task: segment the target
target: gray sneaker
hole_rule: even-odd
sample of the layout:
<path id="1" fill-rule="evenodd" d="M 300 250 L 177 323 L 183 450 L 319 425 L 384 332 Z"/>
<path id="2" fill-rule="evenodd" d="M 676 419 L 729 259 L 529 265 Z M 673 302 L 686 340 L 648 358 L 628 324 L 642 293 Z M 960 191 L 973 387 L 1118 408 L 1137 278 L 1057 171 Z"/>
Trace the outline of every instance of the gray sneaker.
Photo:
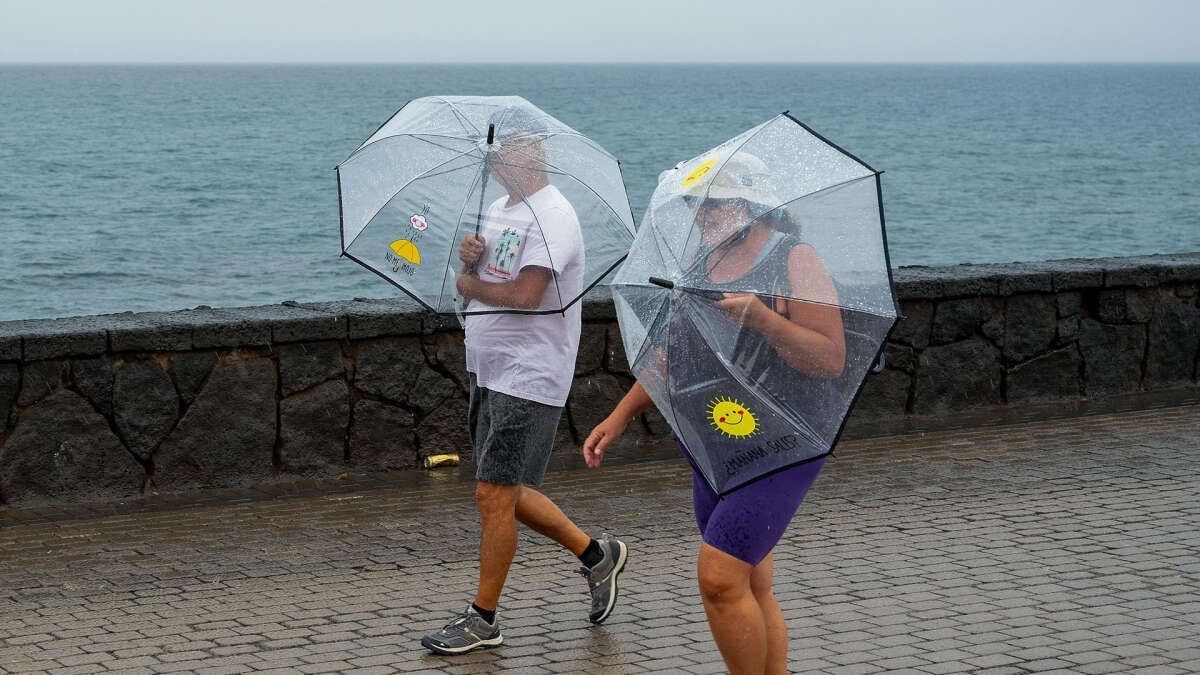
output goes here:
<path id="1" fill-rule="evenodd" d="M 448 655 L 461 654 L 477 649 L 500 645 L 503 641 L 497 616 L 496 624 L 489 624 L 470 606 L 463 614 L 452 620 L 438 632 L 426 635 L 421 639 L 421 645 L 436 653 Z"/>
<path id="2" fill-rule="evenodd" d="M 618 576 L 625 566 L 627 558 L 627 547 L 623 542 L 603 534 L 599 542 L 604 557 L 592 567 L 582 566 L 578 572 L 587 579 L 592 600 L 591 611 L 588 619 L 594 624 L 600 624 L 611 614 L 618 595 Z"/>

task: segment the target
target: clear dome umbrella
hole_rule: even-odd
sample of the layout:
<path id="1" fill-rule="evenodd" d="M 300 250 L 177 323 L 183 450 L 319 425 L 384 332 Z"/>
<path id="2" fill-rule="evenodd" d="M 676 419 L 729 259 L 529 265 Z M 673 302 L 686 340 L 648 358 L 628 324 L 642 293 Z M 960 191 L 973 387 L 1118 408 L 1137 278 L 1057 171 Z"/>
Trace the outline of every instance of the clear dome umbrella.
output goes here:
<path id="1" fill-rule="evenodd" d="M 831 453 L 869 370 L 880 360 L 884 343 L 898 316 L 885 237 L 879 173 L 785 113 L 661 174 L 630 253 L 614 279 L 613 292 L 624 346 L 634 373 L 716 492 L 724 494 L 760 477 Z"/>
<path id="2" fill-rule="evenodd" d="M 635 229 L 618 161 L 602 147 L 520 97 L 441 96 L 413 99 L 399 110 L 337 167 L 342 253 L 392 283 L 428 309 L 441 314 L 513 312 L 546 314 L 565 311 L 617 266 L 627 253 Z M 464 269 L 457 252 L 466 235 L 480 235 L 484 225 L 490 225 L 487 250 L 479 262 L 495 280 L 519 276 L 522 256 L 536 253 L 553 274 L 546 292 L 538 306 L 518 309 L 463 302 L 457 297 L 455 279 Z M 519 231 L 503 227 L 504 213 L 529 212 Z M 573 252 L 570 264 L 560 265 L 553 256 L 568 249 Z"/>

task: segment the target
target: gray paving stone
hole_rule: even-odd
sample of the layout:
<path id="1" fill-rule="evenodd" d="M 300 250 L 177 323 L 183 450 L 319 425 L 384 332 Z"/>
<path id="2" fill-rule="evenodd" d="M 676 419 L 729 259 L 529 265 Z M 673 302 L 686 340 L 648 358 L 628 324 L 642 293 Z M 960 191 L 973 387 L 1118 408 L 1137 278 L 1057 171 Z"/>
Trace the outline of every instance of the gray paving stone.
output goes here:
<path id="1" fill-rule="evenodd" d="M 636 464 L 552 470 L 543 489 L 589 532 L 612 531 L 632 544 L 618 609 L 600 629 L 586 624 L 586 599 L 570 555 L 524 529 L 500 610 L 507 643 L 499 649 L 452 658 L 429 655 L 416 641 L 466 604 L 474 588 L 478 525 L 475 520 L 470 475 L 403 473 L 354 489 L 332 483 L 293 496 L 240 491 L 184 496 L 168 507 L 130 508 L 122 512 L 0 509 L 0 664 L 13 673 L 98 668 L 136 672 L 574 672 L 723 672 L 695 587 L 696 534 L 690 508 L 690 475 L 685 463 L 660 455 Z M 790 668 L 798 672 L 1102 672 L 1193 672 L 1200 653 L 1200 632 L 1190 619 L 1200 611 L 1200 585 L 1190 555 L 1200 544 L 1194 496 L 1200 488 L 1200 408 L 1190 407 L 843 442 L 776 550 L 775 589 L 791 630 Z"/>

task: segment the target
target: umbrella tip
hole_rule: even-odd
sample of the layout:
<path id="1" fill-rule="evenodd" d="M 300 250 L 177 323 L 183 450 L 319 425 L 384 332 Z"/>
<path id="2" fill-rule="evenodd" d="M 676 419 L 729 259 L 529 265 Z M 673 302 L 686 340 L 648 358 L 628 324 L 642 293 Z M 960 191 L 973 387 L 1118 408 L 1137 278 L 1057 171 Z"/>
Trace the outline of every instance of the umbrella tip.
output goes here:
<path id="1" fill-rule="evenodd" d="M 495 124 L 489 124 L 488 134 L 487 139 L 487 144 L 492 145 L 494 141 L 494 134 Z"/>
<path id="2" fill-rule="evenodd" d="M 653 284 L 669 289 L 674 289 L 674 282 L 664 279 L 657 277 L 648 277 L 648 281 Z"/>

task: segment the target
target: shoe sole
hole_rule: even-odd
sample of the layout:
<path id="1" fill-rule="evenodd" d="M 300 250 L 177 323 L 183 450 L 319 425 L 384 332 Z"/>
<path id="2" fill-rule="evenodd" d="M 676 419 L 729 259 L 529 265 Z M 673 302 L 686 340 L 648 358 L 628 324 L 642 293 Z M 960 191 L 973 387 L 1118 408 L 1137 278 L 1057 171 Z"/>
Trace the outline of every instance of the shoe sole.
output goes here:
<path id="1" fill-rule="evenodd" d="M 611 589 L 609 602 L 604 612 L 598 617 L 594 619 L 590 619 L 593 624 L 598 625 L 604 622 L 611 613 L 617 599 L 618 591 L 618 587 L 617 580 L 627 561 L 627 546 L 622 542 L 618 542 L 620 550 L 620 555 L 615 565 L 612 577 L 610 583 Z"/>
<path id="2" fill-rule="evenodd" d="M 503 641 L 503 636 L 499 635 L 495 638 L 487 639 L 459 648 L 453 648 L 443 647 L 434 643 L 426 637 L 421 640 L 421 644 L 432 652 L 443 655 L 456 655 L 466 653 L 477 649 L 481 649 L 499 646 Z"/>

